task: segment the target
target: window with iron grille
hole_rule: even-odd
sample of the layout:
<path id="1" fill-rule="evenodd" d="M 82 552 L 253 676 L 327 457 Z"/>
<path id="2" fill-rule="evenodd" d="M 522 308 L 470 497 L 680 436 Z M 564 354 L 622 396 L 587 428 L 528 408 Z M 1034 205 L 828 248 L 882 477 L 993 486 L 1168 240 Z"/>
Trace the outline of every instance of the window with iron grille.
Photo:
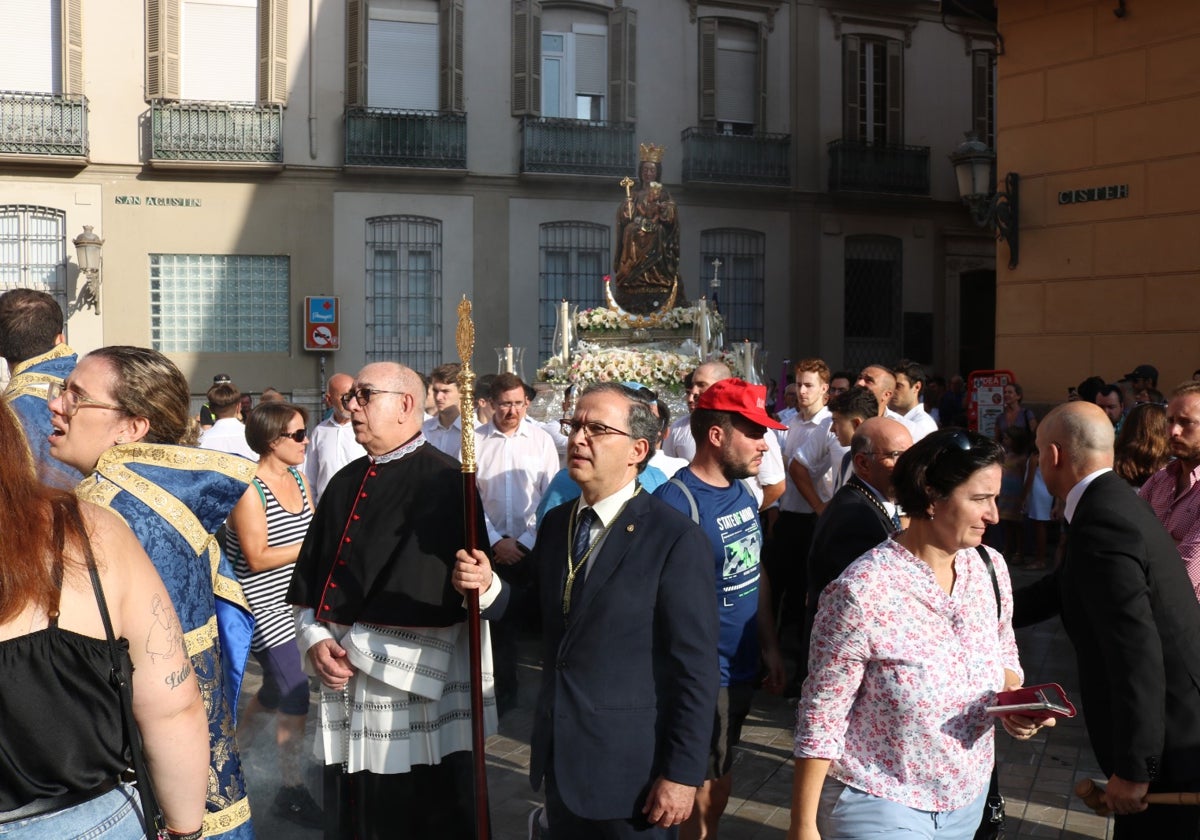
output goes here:
<path id="1" fill-rule="evenodd" d="M 442 283 L 442 226 L 439 220 L 418 216 L 396 215 L 366 219 L 366 358 L 368 362 L 397 361 L 426 374 L 442 362 L 441 329 Z"/>
<path id="2" fill-rule="evenodd" d="M 583 222 L 565 221 L 540 224 L 539 232 L 539 318 L 538 351 L 539 365 L 545 363 L 554 352 L 551 345 L 557 320 L 560 301 L 564 299 L 581 310 L 603 305 L 603 278 L 606 273 L 610 246 L 610 229 L 606 226 Z"/>
<path id="3" fill-rule="evenodd" d="M 995 148 L 995 99 L 996 73 L 995 50 L 974 50 L 972 56 L 972 95 L 973 127 L 980 140 L 990 148 Z"/>
<path id="4" fill-rule="evenodd" d="M 153 348 L 163 352 L 198 352 L 287 353 L 290 347 L 290 260 L 288 256 L 248 255 L 150 254 L 151 339 Z"/>
<path id="5" fill-rule="evenodd" d="M 30 288 L 48 293 L 56 299 L 65 314 L 68 310 L 65 278 L 67 257 L 65 231 L 65 212 L 54 208 L 24 205 L 0 205 L 0 292 L 18 288 Z"/>
<path id="6" fill-rule="evenodd" d="M 865 235 L 847 237 L 845 243 L 844 266 L 844 366 L 854 371 L 872 363 L 888 364 L 902 355 L 902 241 L 897 237 Z"/>
<path id="7" fill-rule="evenodd" d="M 716 295 L 719 310 L 725 319 L 725 341 L 742 341 L 763 342 L 764 334 L 765 234 L 757 231 L 733 228 L 721 228 L 701 231 L 701 293 L 713 296 L 709 285 L 715 259 L 720 261 L 719 272 L 720 285 Z"/>

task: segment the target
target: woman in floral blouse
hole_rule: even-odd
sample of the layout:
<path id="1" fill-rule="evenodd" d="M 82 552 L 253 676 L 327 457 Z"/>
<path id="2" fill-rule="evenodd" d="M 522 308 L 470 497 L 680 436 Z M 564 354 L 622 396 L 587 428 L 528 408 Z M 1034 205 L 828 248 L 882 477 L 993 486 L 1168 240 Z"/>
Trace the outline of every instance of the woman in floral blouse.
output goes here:
<path id="1" fill-rule="evenodd" d="M 899 458 L 893 477 L 897 501 L 912 519 L 909 528 L 864 554 L 822 593 L 811 642 L 809 679 L 804 684 L 795 737 L 796 768 L 789 840 L 903 836 L 971 840 L 980 821 L 994 761 L 992 720 L 984 712 L 999 690 L 1020 686 L 1022 678 L 1011 622 L 1012 602 L 1010 579 L 1001 555 L 989 549 L 1000 593 L 999 615 L 991 576 L 977 549 L 988 526 L 995 523 L 1004 451 L 995 441 L 974 433 L 950 429 L 930 434 Z M 1011 736 L 1031 738 L 1039 722 L 1012 715 L 1003 721 Z"/>

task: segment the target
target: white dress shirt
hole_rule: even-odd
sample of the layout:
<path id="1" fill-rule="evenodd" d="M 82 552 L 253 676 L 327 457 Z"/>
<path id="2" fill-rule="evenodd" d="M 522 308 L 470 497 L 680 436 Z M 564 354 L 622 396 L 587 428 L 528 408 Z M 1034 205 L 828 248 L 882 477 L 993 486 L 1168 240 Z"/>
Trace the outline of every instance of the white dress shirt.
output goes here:
<path id="1" fill-rule="evenodd" d="M 198 446 L 205 449 L 224 452 L 245 457 L 258 463 L 259 455 L 251 449 L 246 441 L 244 424 L 236 418 L 224 418 L 218 420 L 200 436 Z"/>
<path id="2" fill-rule="evenodd" d="M 914 444 L 930 433 L 938 430 L 938 426 L 935 420 L 926 412 L 922 403 L 918 402 L 911 410 L 902 416 L 901 421 L 909 428 Z"/>
<path id="3" fill-rule="evenodd" d="M 493 545 L 505 536 L 514 538 L 527 549 L 532 548 L 536 537 L 536 509 L 552 478 L 559 471 L 559 458 L 554 442 L 547 433 L 533 423 L 520 423 L 512 435 L 505 435 L 490 422 L 477 429 L 476 436 L 477 484 L 487 523 L 489 545 Z"/>
<path id="4" fill-rule="evenodd" d="M 437 413 L 424 421 L 422 430 L 427 441 L 440 451 L 457 459 L 461 460 L 462 427 L 461 414 L 456 416 L 449 427 L 442 426 Z"/>
<path id="5" fill-rule="evenodd" d="M 824 434 L 812 434 L 794 453 L 793 458 L 808 470 L 818 496 L 823 502 L 827 502 L 848 476 L 841 469 L 845 453 L 849 452 L 849 447 L 842 447 L 833 431 L 827 428 Z M 812 512 L 811 507 L 804 503 L 805 512 Z"/>
<path id="6" fill-rule="evenodd" d="M 317 425 L 309 434 L 309 445 L 306 456 L 304 471 L 313 492 L 313 503 L 316 504 L 330 480 L 343 466 L 365 455 L 367 451 L 355 440 L 352 424 L 348 422 L 339 425 L 332 416 Z"/>
<path id="7" fill-rule="evenodd" d="M 828 433 L 832 422 L 832 413 L 823 405 L 808 421 L 798 414 L 791 422 L 783 446 L 782 454 L 785 465 L 790 465 L 799 450 L 810 438 Z M 813 509 L 800 493 L 795 484 L 789 476 L 783 496 L 780 500 L 780 510 L 795 513 L 812 513 Z"/>

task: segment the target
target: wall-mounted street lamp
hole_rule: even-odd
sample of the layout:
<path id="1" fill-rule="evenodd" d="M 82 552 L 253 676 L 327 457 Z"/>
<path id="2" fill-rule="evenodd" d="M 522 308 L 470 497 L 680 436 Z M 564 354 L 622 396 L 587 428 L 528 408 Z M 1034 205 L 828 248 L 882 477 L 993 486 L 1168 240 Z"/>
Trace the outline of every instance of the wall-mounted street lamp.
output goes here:
<path id="1" fill-rule="evenodd" d="M 77 259 L 81 272 L 86 276 L 86 284 L 83 290 L 83 306 L 92 306 L 98 315 L 100 311 L 100 300 L 102 255 L 101 251 L 104 241 L 101 237 L 94 233 L 93 226 L 84 224 L 83 232 L 73 240 L 77 255 Z"/>
<path id="2" fill-rule="evenodd" d="M 960 196 L 971 212 L 974 223 L 981 228 L 994 227 L 997 239 L 1008 242 L 1010 253 L 1009 269 L 1015 269 L 1019 260 L 1019 175 L 1013 171 L 1005 175 L 1004 191 L 994 191 L 995 152 L 980 140 L 976 132 L 967 132 L 966 139 L 949 157 L 954 167 Z"/>

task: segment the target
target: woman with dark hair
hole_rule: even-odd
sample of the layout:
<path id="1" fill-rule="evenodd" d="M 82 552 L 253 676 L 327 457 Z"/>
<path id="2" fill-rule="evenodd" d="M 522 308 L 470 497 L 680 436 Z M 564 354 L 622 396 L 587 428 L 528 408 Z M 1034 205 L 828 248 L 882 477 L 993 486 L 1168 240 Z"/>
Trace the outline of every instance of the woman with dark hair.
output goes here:
<path id="1" fill-rule="evenodd" d="M 98 837 L 123 839 L 146 837 L 136 788 L 119 780 L 130 761 L 119 693 L 111 679 L 113 657 L 102 611 L 107 610 L 123 671 L 132 667 L 133 715 L 142 736 L 148 771 L 172 837 L 199 837 L 207 781 L 208 743 L 200 691 L 185 654 L 179 622 L 162 582 L 129 528 L 107 511 L 37 482 L 22 431 L 11 412 L 0 410 L 0 593 L 0 665 L 5 677 L 0 686 L 0 711 L 4 724 L 0 765 L 0 835 L 15 838 Z"/>
<path id="2" fill-rule="evenodd" d="M 896 499 L 910 517 L 909 527 L 860 557 L 822 593 L 811 640 L 809 670 L 798 711 L 790 840 L 863 837 L 868 825 L 911 831 L 914 836 L 969 840 L 979 825 L 994 761 L 992 721 L 985 712 L 1000 690 L 1019 686 L 1022 678 L 1011 622 L 1011 583 L 1001 555 L 980 545 L 987 527 L 996 522 L 1004 450 L 989 437 L 950 428 L 928 435 L 899 457 L 893 476 Z M 1028 739 L 1039 724 L 1021 716 L 1004 717 L 1004 726 L 1015 738 Z"/>
<path id="3" fill-rule="evenodd" d="M 1136 489 L 1140 489 L 1152 475 L 1167 465 L 1170 455 L 1170 441 L 1166 410 L 1163 405 L 1152 403 L 1141 403 L 1134 406 L 1125 417 L 1115 443 L 1115 452 L 1113 468 L 1123 479 Z"/>
<path id="4" fill-rule="evenodd" d="M 48 406 L 52 416 L 51 455 L 85 474 L 76 495 L 114 511 L 131 527 L 162 578 L 178 616 L 193 669 L 199 679 L 209 725 L 211 766 L 204 824 L 205 837 L 227 840 L 250 840 L 254 835 L 239 753 L 233 733 L 238 690 L 249 645 L 251 620 L 243 593 L 214 536 L 253 477 L 254 463 L 238 456 L 195 448 L 196 424 L 190 415 L 189 386 L 179 369 L 161 353 L 147 348 L 111 345 L 84 356 L 63 384 L 50 388 Z"/>
<path id="5" fill-rule="evenodd" d="M 251 449 L 260 455 L 254 481 L 231 512 L 227 525 L 225 547 L 256 620 L 250 648 L 263 670 L 263 685 L 244 712 L 246 719 L 257 712 L 275 711 L 281 786 L 273 805 L 274 814 L 304 826 L 320 828 L 322 812 L 309 793 L 303 778 L 304 733 L 310 694 L 295 637 L 292 607 L 284 601 L 299 551 L 313 514 L 309 484 L 297 467 L 304 463 L 307 445 L 307 412 L 301 407 L 283 402 L 261 402 L 246 418 L 246 440 Z"/>
<path id="6" fill-rule="evenodd" d="M 1003 389 L 1003 412 L 996 418 L 995 431 L 995 438 L 999 441 L 1003 439 L 1004 433 L 1010 429 L 1022 429 L 1026 431 L 1031 439 L 1037 427 L 1037 421 L 1033 411 L 1023 406 L 1023 388 L 1019 383 L 1013 382 L 1005 385 Z"/>

